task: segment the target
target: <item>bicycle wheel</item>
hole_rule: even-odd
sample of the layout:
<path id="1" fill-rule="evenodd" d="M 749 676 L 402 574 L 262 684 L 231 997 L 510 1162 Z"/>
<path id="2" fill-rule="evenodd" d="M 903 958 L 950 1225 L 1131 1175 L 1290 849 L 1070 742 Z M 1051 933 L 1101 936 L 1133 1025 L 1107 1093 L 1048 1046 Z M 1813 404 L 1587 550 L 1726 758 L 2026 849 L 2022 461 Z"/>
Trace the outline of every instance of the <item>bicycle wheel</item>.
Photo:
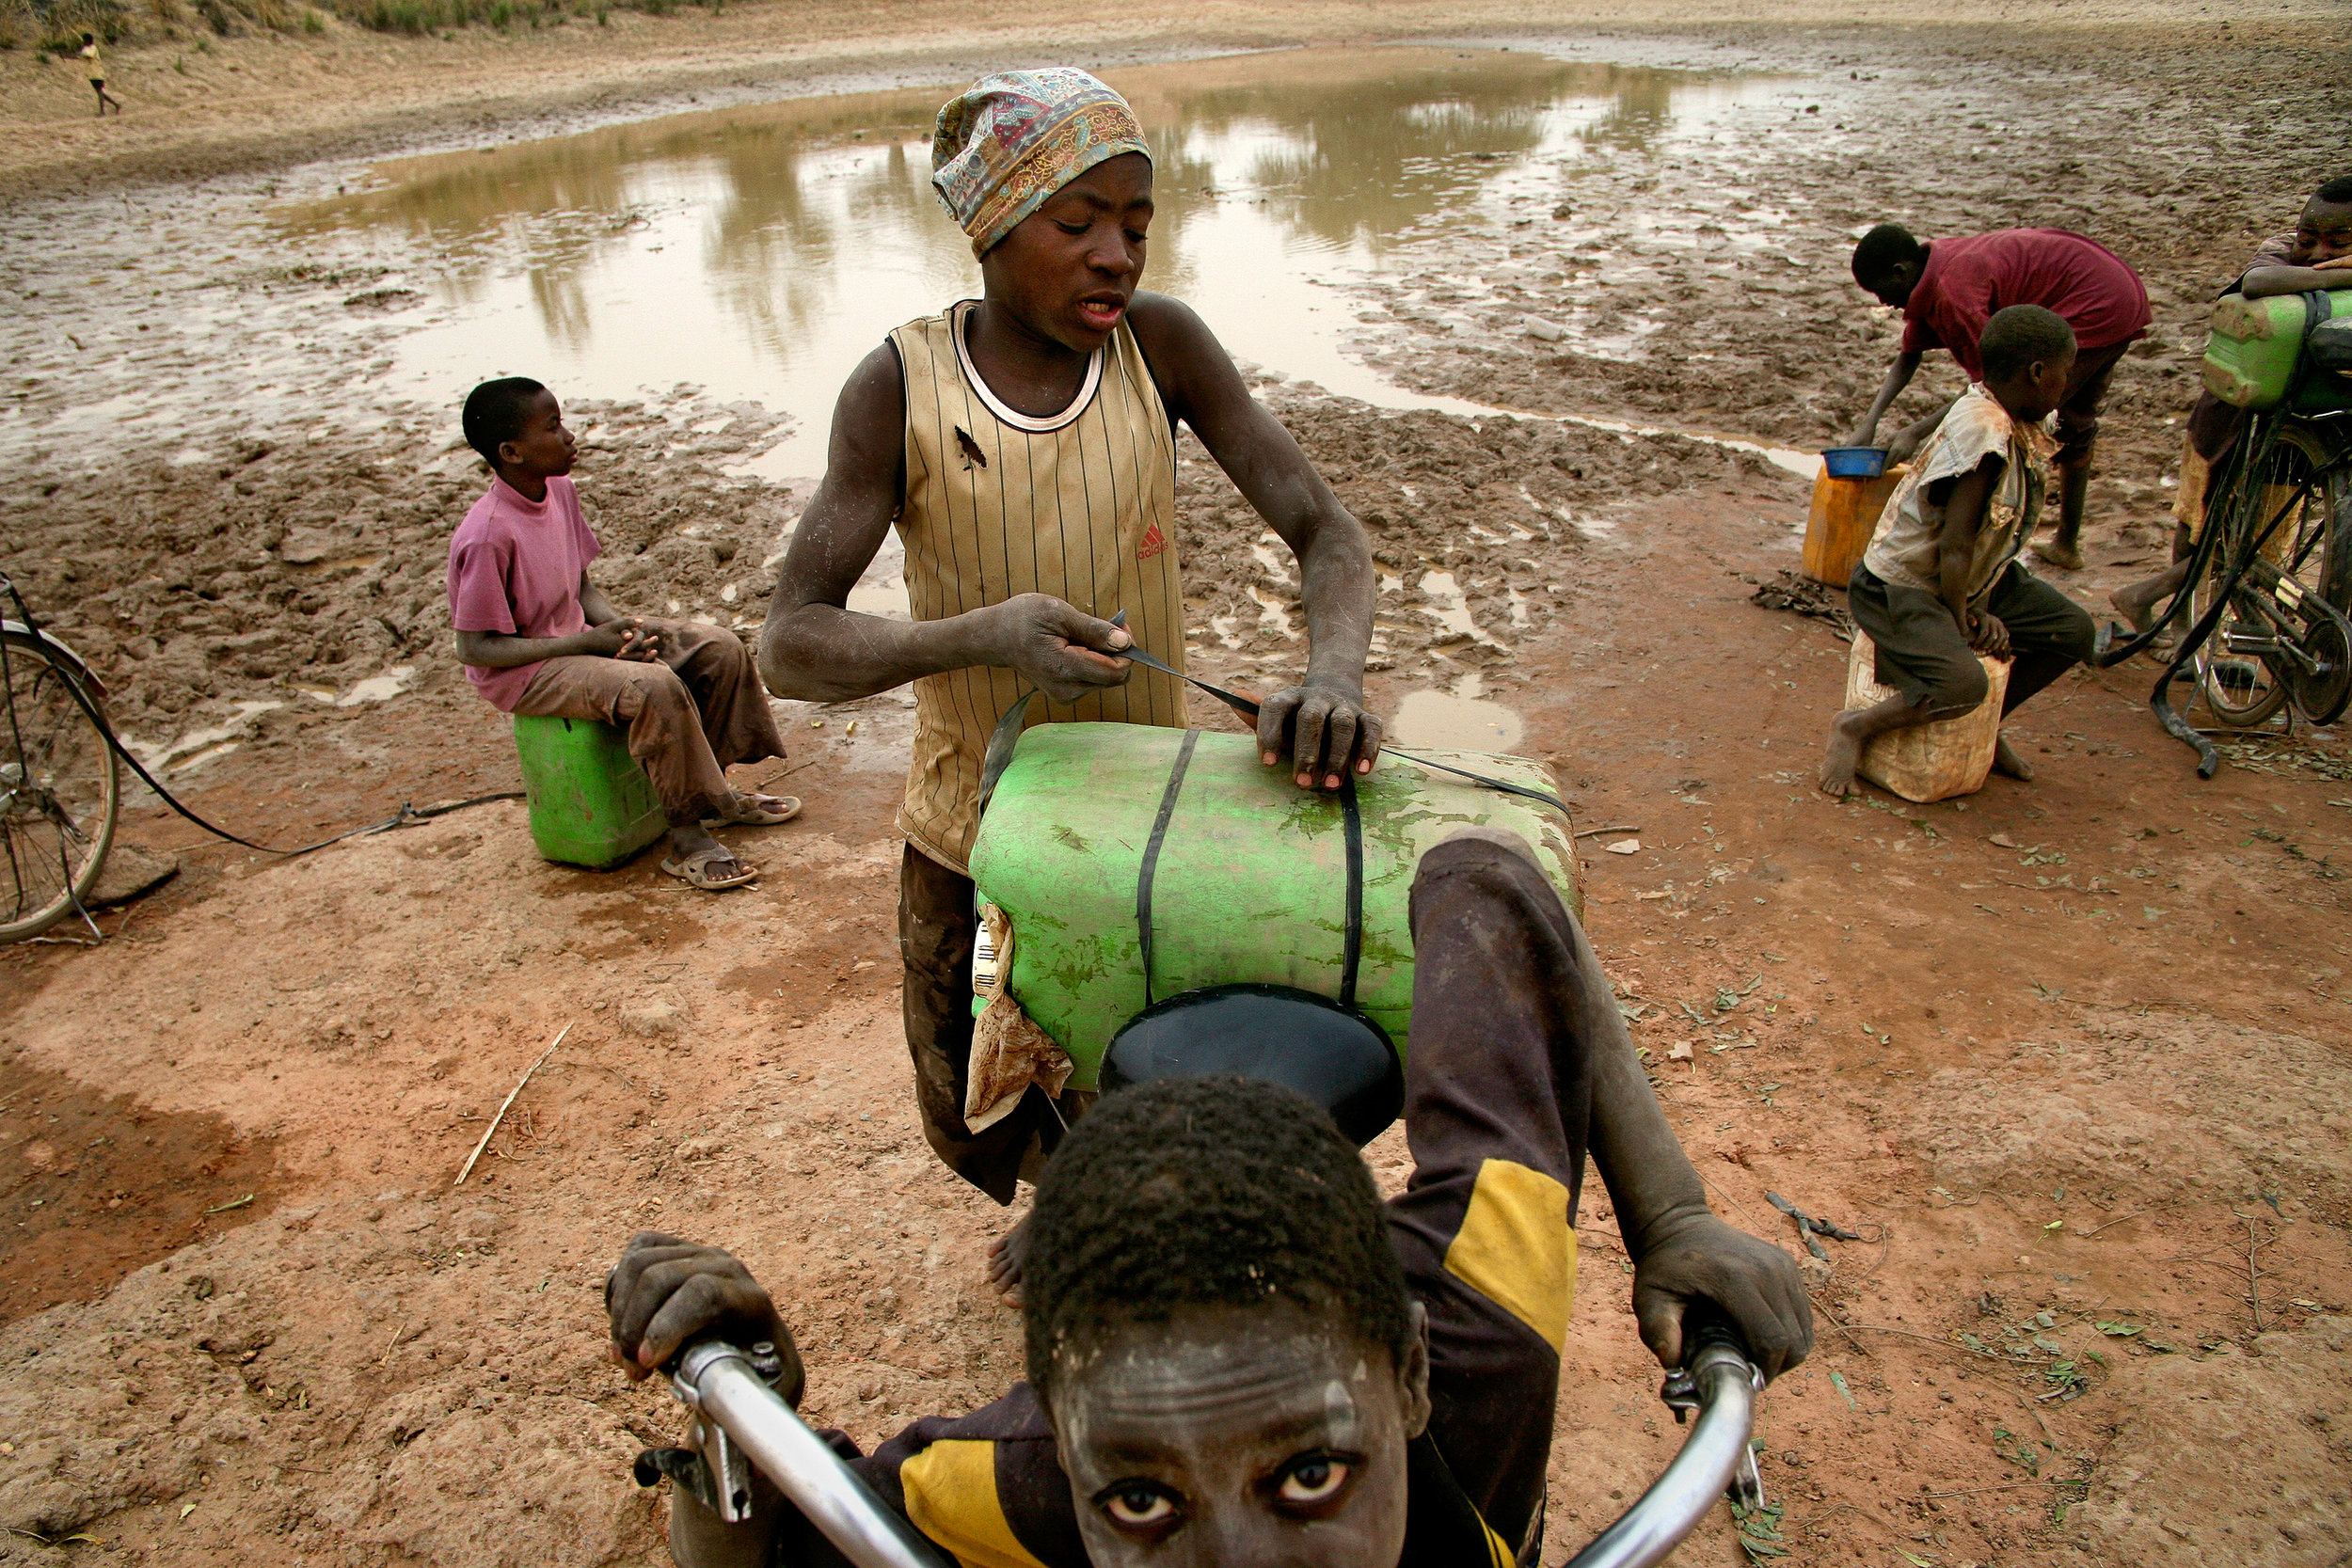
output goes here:
<path id="1" fill-rule="evenodd" d="M 2352 468 L 2342 461 L 2352 444 L 2337 428 L 2302 427 L 2293 433 L 2308 446 L 2313 467 L 2324 470 L 2324 478 L 2304 501 L 2294 550 L 2286 564 L 2293 579 L 2294 607 L 2305 624 L 2300 644 L 2302 656 L 2282 672 L 2296 709 L 2313 725 L 2332 724 L 2352 704 L 2352 639 L 2343 616 L 2352 612 Z"/>
<path id="2" fill-rule="evenodd" d="M 2192 592 L 2192 616 L 2200 620 L 2213 608 L 2253 541 L 2269 529 L 2268 539 L 2242 574 L 2213 633 L 2198 650 L 2195 661 L 2199 688 L 2215 718 L 2233 727 L 2251 727 L 2268 721 L 2300 687 L 2324 708 L 2332 682 L 2352 679 L 2325 648 L 2332 625 L 2313 630 L 2319 615 L 2304 607 L 2304 596 L 2323 597 L 2328 573 L 2330 483 L 2296 494 L 2328 462 L 2331 451 L 2323 436 L 2296 423 L 2283 422 L 2270 432 L 2250 431 L 2241 439 L 2257 443 L 2235 467 L 2234 483 L 2208 510 L 2207 526 L 2225 530 Z M 2293 511 L 2272 530 L 2271 523 L 2292 502 Z"/>
<path id="3" fill-rule="evenodd" d="M 115 830 L 119 794 L 117 758 L 100 729 L 75 697 L 78 692 L 95 702 L 96 694 L 70 664 L 30 636 L 0 631 L 0 942 L 32 937 L 71 913 L 97 883 Z"/>

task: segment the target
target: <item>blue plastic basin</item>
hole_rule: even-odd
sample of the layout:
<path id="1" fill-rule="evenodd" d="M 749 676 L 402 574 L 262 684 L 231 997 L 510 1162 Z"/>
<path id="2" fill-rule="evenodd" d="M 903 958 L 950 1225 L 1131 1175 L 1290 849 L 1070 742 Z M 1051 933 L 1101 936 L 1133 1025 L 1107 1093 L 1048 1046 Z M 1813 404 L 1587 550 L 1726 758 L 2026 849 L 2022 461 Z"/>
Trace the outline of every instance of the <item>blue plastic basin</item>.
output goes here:
<path id="1" fill-rule="evenodd" d="M 1866 479 L 1881 477 L 1885 467 L 1887 452 L 1885 449 L 1864 447 L 1844 447 L 1825 450 L 1822 454 L 1825 470 L 1831 477 Z"/>

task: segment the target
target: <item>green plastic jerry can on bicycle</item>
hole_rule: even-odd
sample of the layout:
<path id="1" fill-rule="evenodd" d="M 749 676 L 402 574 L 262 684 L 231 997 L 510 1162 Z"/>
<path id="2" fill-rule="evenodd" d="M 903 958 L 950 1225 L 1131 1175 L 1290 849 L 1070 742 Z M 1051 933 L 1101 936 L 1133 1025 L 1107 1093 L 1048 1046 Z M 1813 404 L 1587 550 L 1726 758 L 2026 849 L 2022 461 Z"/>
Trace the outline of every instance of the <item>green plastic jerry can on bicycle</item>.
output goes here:
<path id="1" fill-rule="evenodd" d="M 2252 299 L 2229 293 L 2215 305 L 2202 370 L 2204 387 L 2219 400 L 2239 407 L 2259 410 L 2276 408 L 2294 390 L 2305 337 L 2312 327 L 2327 320 L 2352 317 L 2352 288 Z M 2341 401 L 2329 391 L 2323 405 L 2332 406 Z"/>
<path id="2" fill-rule="evenodd" d="M 1329 998 L 1341 994 L 1350 879 L 1348 835 L 1341 800 L 1297 789 L 1285 769 L 1262 767 L 1251 736 L 1198 731 L 1180 778 L 1169 787 L 1187 732 L 1141 724 L 1070 722 L 1027 729 L 990 800 L 969 860 L 979 897 L 1009 918 L 1014 938 L 1008 990 L 1029 1017 L 1073 1058 L 1073 1088 L 1095 1090 L 1104 1053 L 1117 1033 L 1148 1004 L 1138 922 L 1139 876 L 1151 859 L 1151 994 L 1162 998 L 1219 986 L 1254 984 L 1292 988 Z M 1551 808 L 1386 755 L 1358 784 L 1360 906 L 1356 1007 L 1384 1029 L 1401 1055 L 1407 1044 L 1414 975 L 1407 900 L 1420 857 L 1463 825 L 1498 826 L 1523 836 L 1568 908 L 1581 913 L 1570 824 Z M 1436 760 L 1555 795 L 1549 771 L 1528 758 L 1433 751 Z"/>

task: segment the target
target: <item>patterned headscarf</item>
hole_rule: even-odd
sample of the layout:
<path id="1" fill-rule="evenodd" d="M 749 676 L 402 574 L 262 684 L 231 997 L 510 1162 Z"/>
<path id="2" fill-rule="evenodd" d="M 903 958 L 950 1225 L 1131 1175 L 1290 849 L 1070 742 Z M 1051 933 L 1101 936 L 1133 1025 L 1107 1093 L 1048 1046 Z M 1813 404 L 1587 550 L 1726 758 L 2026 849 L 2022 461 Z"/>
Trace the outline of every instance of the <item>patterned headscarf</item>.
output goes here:
<path id="1" fill-rule="evenodd" d="M 949 214 L 971 238 L 976 258 L 984 254 L 1063 185 L 1108 158 L 1130 152 L 1149 153 L 1138 120 L 1121 96 L 1084 70 L 1065 67 L 1007 72 L 984 78 L 939 111 L 932 147 L 933 184 Z"/>

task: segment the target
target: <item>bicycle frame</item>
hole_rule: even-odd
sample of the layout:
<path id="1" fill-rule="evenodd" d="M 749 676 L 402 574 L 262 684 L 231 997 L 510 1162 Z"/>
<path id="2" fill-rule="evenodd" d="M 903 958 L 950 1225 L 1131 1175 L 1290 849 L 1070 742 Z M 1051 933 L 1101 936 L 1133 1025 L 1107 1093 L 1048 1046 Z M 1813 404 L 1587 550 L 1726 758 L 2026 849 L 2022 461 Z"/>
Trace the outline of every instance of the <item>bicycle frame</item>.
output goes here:
<path id="1" fill-rule="evenodd" d="M 706 1481 L 695 1488 L 724 1522 L 739 1522 L 750 1515 L 749 1463 L 766 1475 L 857 1568 L 955 1568 L 949 1559 L 873 1492 L 773 1389 L 752 1353 L 711 1339 L 684 1351 L 668 1373 L 674 1393 L 696 1417 L 695 1443 Z M 1690 1366 L 1669 1376 L 1661 1396 L 1678 1413 L 1698 1412 L 1691 1435 L 1663 1473 L 1619 1519 L 1567 1562 L 1566 1568 L 1648 1568 L 1665 1559 L 1729 1488 L 1748 1507 L 1763 1502 L 1749 1440 L 1761 1375 L 1738 1349 L 1711 1342 L 1693 1354 Z"/>
<path id="2" fill-rule="evenodd" d="M 2220 753 L 2171 705 L 2170 688 L 2200 653 L 2230 611 L 2240 585 L 2259 564 L 2274 576 L 2278 571 L 2262 554 L 2286 517 L 2295 515 L 2311 493 L 2338 471 L 2352 466 L 2352 444 L 2306 477 L 2264 526 L 2247 535 L 2212 606 L 2185 635 L 2150 694 L 2150 706 L 2166 731 L 2199 753 L 2198 776 L 2209 780 L 2217 770 Z M 2217 494 L 2233 496 L 2244 475 L 2258 470 L 2257 460 L 2267 452 L 2282 421 L 2291 420 L 2330 429 L 2340 428 L 2335 421 L 2352 420 L 2352 412 L 2312 415 L 2281 414 L 2259 417 L 2236 442 L 2226 488 L 2207 491 L 2207 526 L 2201 530 L 2185 579 L 2148 631 L 2113 644 L 2104 633 L 2093 660 L 2101 667 L 2110 667 L 2145 649 L 2189 607 L 2195 587 L 2211 563 L 2226 530 L 2213 526 L 2213 500 Z M 2308 594 L 2303 604 L 2336 621 L 2348 644 L 2352 642 L 2352 621 L 2324 598 Z"/>

